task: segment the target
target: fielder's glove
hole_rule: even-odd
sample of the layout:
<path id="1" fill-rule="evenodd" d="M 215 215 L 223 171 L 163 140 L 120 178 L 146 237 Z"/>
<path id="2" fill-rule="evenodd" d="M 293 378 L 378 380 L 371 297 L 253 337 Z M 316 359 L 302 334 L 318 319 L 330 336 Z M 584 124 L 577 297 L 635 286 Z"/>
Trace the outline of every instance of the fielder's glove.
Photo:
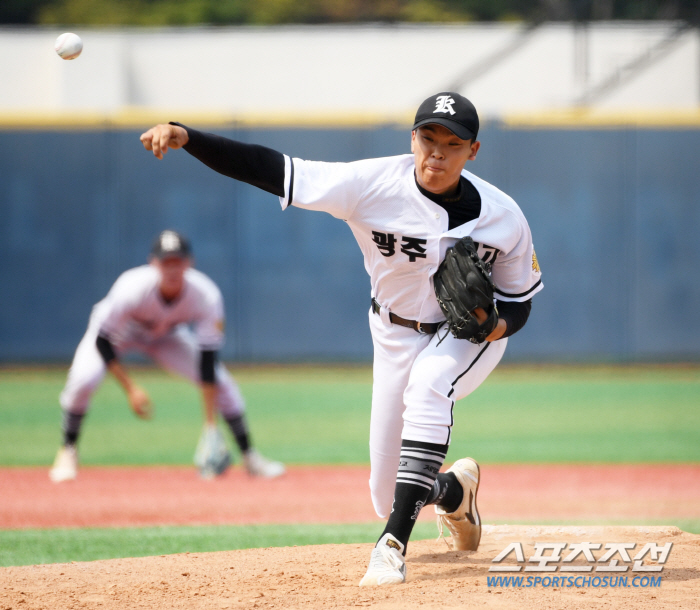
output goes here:
<path id="1" fill-rule="evenodd" d="M 450 332 L 458 339 L 466 339 L 476 344 L 482 343 L 495 328 L 498 322 L 498 313 L 493 300 L 494 284 L 484 263 L 478 256 L 476 247 L 471 237 L 464 237 L 447 250 L 445 258 L 434 275 L 434 286 L 438 302 L 446 318 Z M 483 308 L 488 317 L 481 325 L 473 313 L 476 308 Z"/>
<path id="2" fill-rule="evenodd" d="M 194 456 L 194 464 L 198 469 L 201 477 L 207 479 L 211 479 L 223 473 L 227 469 L 231 462 L 231 457 L 223 435 L 216 425 L 207 425 L 203 427 Z"/>

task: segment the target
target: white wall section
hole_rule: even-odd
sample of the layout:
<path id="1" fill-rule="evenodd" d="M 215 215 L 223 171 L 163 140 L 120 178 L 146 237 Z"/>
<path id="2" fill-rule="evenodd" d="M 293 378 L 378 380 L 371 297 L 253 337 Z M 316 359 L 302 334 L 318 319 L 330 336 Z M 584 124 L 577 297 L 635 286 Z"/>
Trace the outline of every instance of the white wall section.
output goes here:
<path id="1" fill-rule="evenodd" d="M 424 97 L 458 83 L 461 92 L 471 98 L 483 116 L 495 118 L 512 113 L 563 111 L 583 105 L 608 111 L 696 111 L 700 105 L 700 35 L 696 29 L 680 29 L 677 22 L 594 23 L 584 29 L 570 24 L 545 24 L 529 32 L 520 24 L 239 27 L 147 30 L 87 30 L 72 28 L 84 39 L 84 53 L 74 61 L 62 61 L 52 49 L 59 30 L 47 28 L 0 28 L 0 114 L 91 112 L 104 115 L 136 110 L 149 111 L 172 110 L 265 118 L 291 116 L 343 119 L 361 116 L 407 120 Z M 613 85 L 586 101 L 600 84 L 611 81 Z"/>

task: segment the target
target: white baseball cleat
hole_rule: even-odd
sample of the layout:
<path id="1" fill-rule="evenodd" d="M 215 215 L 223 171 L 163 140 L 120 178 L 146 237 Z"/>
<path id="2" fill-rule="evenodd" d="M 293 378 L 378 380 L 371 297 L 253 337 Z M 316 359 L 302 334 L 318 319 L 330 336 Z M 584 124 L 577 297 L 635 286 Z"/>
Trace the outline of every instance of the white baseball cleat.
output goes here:
<path id="1" fill-rule="evenodd" d="M 63 446 L 59 449 L 49 474 L 49 479 L 55 483 L 76 479 L 77 475 L 78 459 L 77 451 L 74 445 Z"/>
<path id="2" fill-rule="evenodd" d="M 404 546 L 394 537 L 388 533 L 382 537 L 373 550 L 371 556 L 369 566 L 366 573 L 360 582 L 358 586 L 372 586 L 404 583 L 406 578 L 406 571 L 405 560 L 403 554 Z"/>
<path id="3" fill-rule="evenodd" d="M 275 478 L 283 475 L 286 471 L 285 465 L 280 462 L 274 461 L 264 457 L 256 449 L 251 449 L 244 454 L 243 459 L 246 470 L 250 475 L 265 478 Z"/>
<path id="4" fill-rule="evenodd" d="M 443 525 L 451 532 L 454 550 L 467 550 L 474 551 L 478 549 L 481 535 L 481 522 L 476 503 L 480 476 L 479 465 L 471 458 L 463 458 L 454 463 L 447 471 L 453 473 L 462 487 L 463 491 L 463 499 L 459 507 L 453 513 L 446 513 L 439 505 L 435 505 L 440 538 L 443 534 Z"/>

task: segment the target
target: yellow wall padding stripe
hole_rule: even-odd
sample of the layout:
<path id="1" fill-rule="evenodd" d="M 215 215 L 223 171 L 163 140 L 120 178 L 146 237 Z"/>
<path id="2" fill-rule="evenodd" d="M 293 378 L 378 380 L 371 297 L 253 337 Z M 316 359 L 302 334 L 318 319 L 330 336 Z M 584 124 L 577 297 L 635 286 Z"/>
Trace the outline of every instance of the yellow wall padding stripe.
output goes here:
<path id="1" fill-rule="evenodd" d="M 239 113 L 165 109 L 158 110 L 135 108 L 128 108 L 112 114 L 95 112 L 0 112 L 0 129 L 10 130 L 15 129 L 61 130 L 66 129 L 146 129 L 156 124 L 173 120 L 199 127 L 250 127 L 265 128 L 288 127 L 311 128 L 356 128 L 392 125 L 407 129 L 412 125 L 414 110 L 390 114 L 322 112 L 294 113 Z M 507 114 L 496 121 L 512 128 L 541 129 L 642 128 L 700 128 L 700 108 L 672 111 L 667 110 L 651 111 L 606 111 L 587 109 L 558 110 L 549 112 Z"/>
<path id="2" fill-rule="evenodd" d="M 43 112 L 0 112 L 0 129 L 50 129 L 147 128 L 157 124 L 173 120 L 199 127 L 225 127 L 229 126 L 252 127 L 298 127 L 302 128 L 325 127 L 348 128 L 394 124 L 409 128 L 413 121 L 413 112 L 388 115 L 364 113 L 313 112 L 305 113 L 245 113 L 209 112 L 167 109 L 158 110 L 144 109 L 127 109 L 111 114 L 91 112 L 63 112 L 59 113 Z"/>

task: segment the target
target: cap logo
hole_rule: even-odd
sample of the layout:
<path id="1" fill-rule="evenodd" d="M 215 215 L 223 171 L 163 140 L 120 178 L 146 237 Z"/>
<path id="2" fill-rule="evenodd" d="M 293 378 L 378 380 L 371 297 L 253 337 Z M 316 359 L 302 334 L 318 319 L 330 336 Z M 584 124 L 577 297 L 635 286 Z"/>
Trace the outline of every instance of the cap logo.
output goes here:
<path id="1" fill-rule="evenodd" d="M 180 250 L 181 246 L 179 238 L 176 234 L 170 231 L 167 231 L 162 234 L 161 239 L 161 247 L 164 252 L 172 251 L 176 251 Z"/>
<path id="2" fill-rule="evenodd" d="M 456 113 L 451 106 L 456 102 L 452 97 L 448 96 L 438 96 L 436 99 L 436 108 L 433 113 L 443 112 L 441 113 L 449 113 L 451 115 L 457 114 Z"/>

